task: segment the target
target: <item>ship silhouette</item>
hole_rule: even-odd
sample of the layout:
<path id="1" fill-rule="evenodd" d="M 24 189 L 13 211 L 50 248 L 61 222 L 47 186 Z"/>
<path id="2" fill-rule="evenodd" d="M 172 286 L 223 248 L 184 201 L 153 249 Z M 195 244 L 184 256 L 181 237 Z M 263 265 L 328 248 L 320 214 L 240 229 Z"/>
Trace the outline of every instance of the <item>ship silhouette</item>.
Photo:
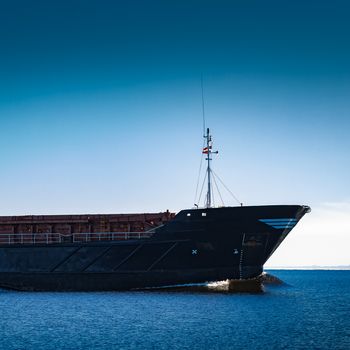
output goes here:
<path id="1" fill-rule="evenodd" d="M 263 271 L 263 265 L 310 208 L 303 205 L 280 205 L 217 207 L 212 206 L 212 181 L 213 173 L 211 167 L 212 142 L 208 128 L 205 137 L 206 144 L 201 153 L 206 155 L 207 167 L 206 171 L 207 191 L 204 206 L 182 210 L 175 215 L 168 211 L 160 213 L 128 214 L 5 216 L 0 217 L 0 287 L 21 290 L 90 291 L 127 290 L 219 281 L 228 279 L 235 280 L 247 280 L 260 276 Z"/>

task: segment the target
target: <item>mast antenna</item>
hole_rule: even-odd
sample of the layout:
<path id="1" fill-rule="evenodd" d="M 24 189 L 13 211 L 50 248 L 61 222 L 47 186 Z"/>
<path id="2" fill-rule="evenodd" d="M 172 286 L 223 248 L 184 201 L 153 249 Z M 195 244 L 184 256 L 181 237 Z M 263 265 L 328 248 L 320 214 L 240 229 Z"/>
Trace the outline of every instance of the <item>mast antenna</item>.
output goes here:
<path id="1" fill-rule="evenodd" d="M 211 155 L 212 154 L 216 154 L 219 152 L 217 151 L 212 151 L 212 136 L 210 135 L 210 131 L 208 127 L 206 131 L 206 135 L 204 135 L 204 136 L 206 140 L 206 147 L 204 147 L 202 153 L 207 154 L 207 159 L 206 157 L 207 163 L 207 181 L 208 179 L 207 186 L 206 207 L 207 208 L 211 208 L 212 206 L 212 190 L 211 177 L 212 169 L 211 171 L 210 161 L 212 160 Z"/>
<path id="2" fill-rule="evenodd" d="M 201 89 L 202 105 L 202 110 L 203 126 L 203 135 L 204 139 L 206 137 L 205 134 L 205 111 L 204 94 L 203 78 L 203 74 L 201 74 Z"/>
<path id="3" fill-rule="evenodd" d="M 203 74 L 201 74 L 201 86 L 202 108 L 203 136 L 203 144 L 202 155 L 200 164 L 198 177 L 195 196 L 195 200 L 196 202 L 198 192 L 198 188 L 201 176 L 200 176 L 202 165 L 203 158 L 203 154 L 206 154 L 207 168 L 203 181 L 199 196 L 197 203 L 199 203 L 201 198 L 203 188 L 207 179 L 207 191 L 205 203 L 205 208 L 211 208 L 214 201 L 214 187 L 211 182 L 213 178 L 213 180 L 220 197 L 223 204 L 224 205 L 219 189 L 216 183 L 216 177 L 220 181 L 225 188 L 234 198 L 241 206 L 243 205 L 234 195 L 227 187 L 211 168 L 211 154 L 218 154 L 218 151 L 212 151 L 212 137 L 209 128 L 206 128 L 205 111 L 204 88 L 203 78 Z M 195 207 L 198 208 L 198 204 L 195 203 Z"/>

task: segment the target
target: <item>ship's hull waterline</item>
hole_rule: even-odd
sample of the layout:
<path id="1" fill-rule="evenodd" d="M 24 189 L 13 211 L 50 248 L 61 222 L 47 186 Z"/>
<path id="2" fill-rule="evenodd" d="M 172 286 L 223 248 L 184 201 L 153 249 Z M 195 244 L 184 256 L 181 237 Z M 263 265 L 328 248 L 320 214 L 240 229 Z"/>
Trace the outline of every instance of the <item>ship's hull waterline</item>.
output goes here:
<path id="1" fill-rule="evenodd" d="M 183 210 L 153 230 L 149 236 L 120 240 L 104 239 L 88 241 L 35 242 L 18 241 L 21 233 L 15 233 L 17 240 L 0 243 L 0 287 L 21 290 L 88 291 L 126 290 L 166 286 L 191 283 L 200 283 L 231 279 L 249 279 L 259 276 L 263 270 L 263 265 L 305 213 L 310 210 L 308 206 L 290 205 L 278 206 L 249 206 Z M 22 220 L 16 216 L 17 223 Z M 75 216 L 71 216 L 72 223 Z"/>

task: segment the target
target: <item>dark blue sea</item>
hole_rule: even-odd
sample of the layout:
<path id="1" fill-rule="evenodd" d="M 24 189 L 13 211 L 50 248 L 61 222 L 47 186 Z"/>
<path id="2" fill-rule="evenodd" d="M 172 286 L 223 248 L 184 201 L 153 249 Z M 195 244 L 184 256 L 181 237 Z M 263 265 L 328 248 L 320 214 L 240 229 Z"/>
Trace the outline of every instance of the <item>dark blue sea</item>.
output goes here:
<path id="1" fill-rule="evenodd" d="M 232 292 L 218 288 L 193 287 L 169 290 L 157 290 L 130 292 L 84 293 L 56 293 L 0 291 L 0 349 L 265 349 L 350 349 L 350 271 L 311 271 L 278 270 L 269 272 L 283 280 L 287 284 L 281 285 L 265 285 L 263 293 Z"/>

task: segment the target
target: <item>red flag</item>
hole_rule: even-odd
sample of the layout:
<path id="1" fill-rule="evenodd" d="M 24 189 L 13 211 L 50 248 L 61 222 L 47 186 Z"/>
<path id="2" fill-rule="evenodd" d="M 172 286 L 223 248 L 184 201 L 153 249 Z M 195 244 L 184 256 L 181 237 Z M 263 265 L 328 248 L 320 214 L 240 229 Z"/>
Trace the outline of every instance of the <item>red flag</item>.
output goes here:
<path id="1" fill-rule="evenodd" d="M 206 148 L 203 148 L 202 153 L 204 154 L 208 154 L 208 147 L 204 147 Z"/>

